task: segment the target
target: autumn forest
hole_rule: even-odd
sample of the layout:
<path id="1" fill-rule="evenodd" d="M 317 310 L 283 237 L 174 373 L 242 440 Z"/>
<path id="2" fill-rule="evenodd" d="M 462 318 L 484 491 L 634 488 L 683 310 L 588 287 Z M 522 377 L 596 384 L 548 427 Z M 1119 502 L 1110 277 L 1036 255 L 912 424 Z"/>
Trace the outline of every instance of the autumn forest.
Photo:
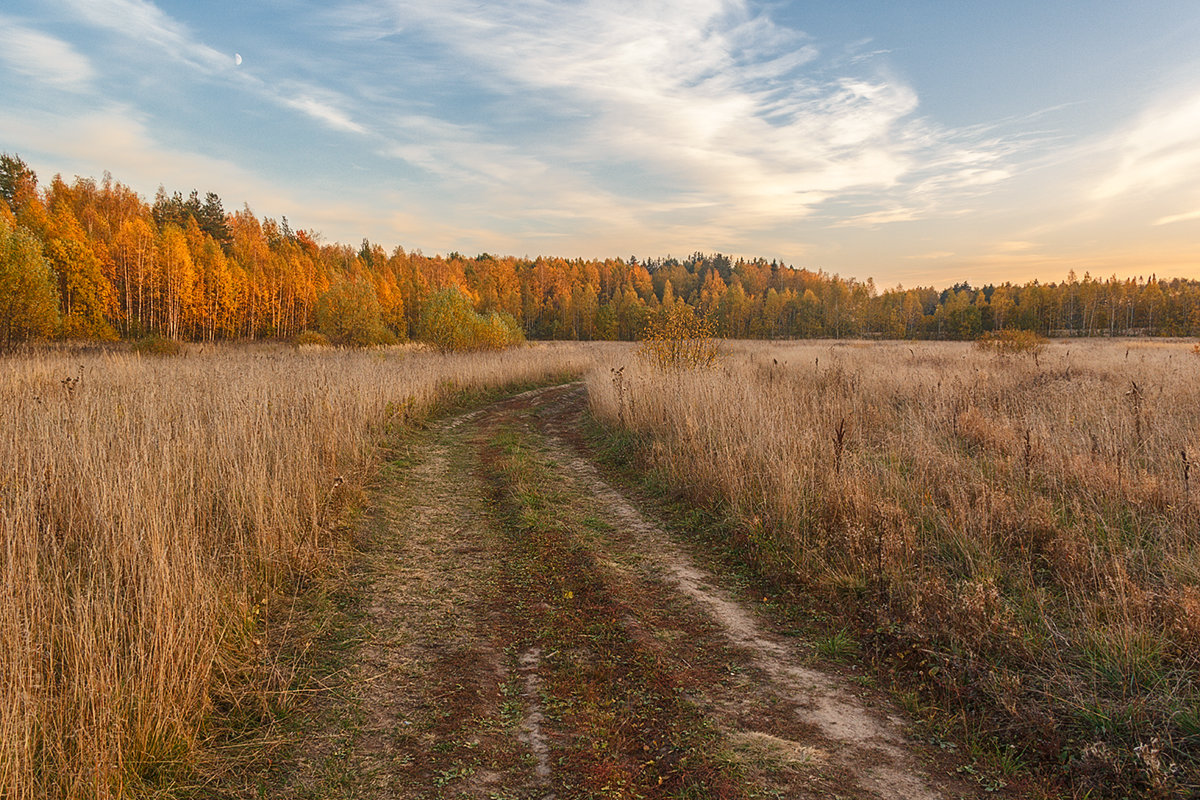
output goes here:
<path id="1" fill-rule="evenodd" d="M 505 318 L 531 339 L 615 340 L 636 338 L 651 314 L 683 302 L 710 320 L 722 337 L 759 339 L 834 337 L 973 339 L 994 329 L 1017 328 L 1051 336 L 1200 335 L 1200 280 L 1146 278 L 1118 280 L 1071 275 L 1061 283 L 878 289 L 873 283 L 765 260 L 696 253 L 684 258 L 611 258 L 602 260 L 450 254 L 430 256 L 398 246 L 390 250 L 364 239 L 359 247 L 323 242 L 318 234 L 291 227 L 287 219 L 258 218 L 249 208 L 228 212 L 216 194 L 158 192 L 152 204 L 110 176 L 65 181 L 57 175 L 45 186 L 18 156 L 0 155 L 0 347 L 33 338 L 110 339 L 154 336 L 189 341 L 291 337 L 313 330 L 338 343 L 362 344 L 422 338 L 421 317 L 437 293 L 454 286 L 478 313 Z"/>

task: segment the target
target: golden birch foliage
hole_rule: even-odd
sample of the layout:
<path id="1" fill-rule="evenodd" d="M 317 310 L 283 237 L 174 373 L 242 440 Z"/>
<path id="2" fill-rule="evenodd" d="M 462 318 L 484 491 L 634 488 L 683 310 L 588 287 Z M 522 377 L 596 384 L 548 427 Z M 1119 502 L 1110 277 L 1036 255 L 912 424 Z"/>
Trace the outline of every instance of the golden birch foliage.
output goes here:
<path id="1" fill-rule="evenodd" d="M 57 301 L 53 275 L 42 253 L 36 236 L 0 217 L 0 348 L 31 338 L 51 336 L 58 322 Z"/>
<path id="2" fill-rule="evenodd" d="M 179 227 L 169 223 L 162 231 L 157 246 L 160 304 L 160 317 L 158 326 L 170 339 L 178 339 L 185 331 L 185 327 L 194 317 L 194 293 L 196 285 L 196 273 L 185 235 Z"/>

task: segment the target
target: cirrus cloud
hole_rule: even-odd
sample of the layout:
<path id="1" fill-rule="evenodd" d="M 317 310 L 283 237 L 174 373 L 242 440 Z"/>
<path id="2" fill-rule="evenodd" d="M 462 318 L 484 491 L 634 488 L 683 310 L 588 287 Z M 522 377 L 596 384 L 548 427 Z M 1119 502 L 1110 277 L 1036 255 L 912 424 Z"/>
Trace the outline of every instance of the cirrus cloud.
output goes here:
<path id="1" fill-rule="evenodd" d="M 79 90 L 85 89 L 95 74 L 91 62 L 65 41 L 25 26 L 10 18 L 0 15 L 0 59 L 13 71 L 28 78 L 57 88 Z"/>
<path id="2" fill-rule="evenodd" d="M 523 109 L 537 129 L 524 146 L 507 139 L 515 158 L 535 157 L 562 165 L 581 181 L 625 188 L 629 203 L 670 204 L 673 198 L 694 220 L 696 207 L 708 205 L 710 221 L 753 229 L 810 215 L 830 199 L 874 192 L 861 216 L 871 224 L 927 214 L 949 199 L 1008 178 L 1011 147 L 973 131 L 946 130 L 919 116 L 917 92 L 879 67 L 852 74 L 831 74 L 817 46 L 803 33 L 783 26 L 742 0 L 662 0 L 643 2 L 518 0 L 503 4 L 481 4 L 459 0 L 428 4 L 375 0 L 342 6 L 328 18 L 345 39 L 376 43 L 389 36 L 435 43 L 513 114 Z M 443 159 L 438 141 L 415 142 L 426 162 Z M 481 148 L 506 134 L 497 130 L 479 134 Z M 443 157 L 453 163 L 462 143 L 454 140 Z M 403 156 L 414 149 L 402 143 L 392 151 Z M 404 141 L 404 129 L 387 131 Z"/>

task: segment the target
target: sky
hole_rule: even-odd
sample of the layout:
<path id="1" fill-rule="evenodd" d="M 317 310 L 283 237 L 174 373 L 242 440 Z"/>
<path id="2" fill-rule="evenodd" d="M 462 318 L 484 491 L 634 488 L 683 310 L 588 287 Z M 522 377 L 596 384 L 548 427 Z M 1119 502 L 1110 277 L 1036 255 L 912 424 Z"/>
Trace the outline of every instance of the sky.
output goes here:
<path id="1" fill-rule="evenodd" d="M 292 1 L 8 0 L 0 8 L 0 152 L 20 155 L 42 179 L 111 176 L 152 200 L 156 190 L 217 192 L 228 211 L 244 207 L 321 235 L 322 241 L 444 253 L 652 258 L 700 251 L 772 259 L 891 287 L 1062 280 L 1066 275 L 1200 277 L 1200 4 L 1192 0 L 1012 0 L 987 4 L 945 0 L 754 1 L 750 0 L 376 0 Z"/>

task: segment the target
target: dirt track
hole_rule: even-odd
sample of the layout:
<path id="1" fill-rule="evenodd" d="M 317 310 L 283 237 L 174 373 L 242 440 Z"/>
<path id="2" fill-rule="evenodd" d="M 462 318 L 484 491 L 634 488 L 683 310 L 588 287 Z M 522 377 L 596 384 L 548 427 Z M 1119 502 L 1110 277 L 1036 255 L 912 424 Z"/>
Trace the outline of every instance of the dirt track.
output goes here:
<path id="1" fill-rule="evenodd" d="M 275 796 L 536 798 L 669 796 L 756 797 L 935 798 L 975 795 L 978 787 L 957 779 L 935 753 L 906 740 L 904 720 L 876 692 L 811 666 L 810 647 L 775 632 L 751 602 L 729 589 L 602 476 L 575 435 L 587 406 L 582 387 L 571 385 L 536 390 L 442 422 L 420 436 L 385 471 L 362 529 L 350 580 L 361 611 L 352 667 L 335 690 L 315 701 L 337 727 L 313 733 L 281 772 Z"/>

